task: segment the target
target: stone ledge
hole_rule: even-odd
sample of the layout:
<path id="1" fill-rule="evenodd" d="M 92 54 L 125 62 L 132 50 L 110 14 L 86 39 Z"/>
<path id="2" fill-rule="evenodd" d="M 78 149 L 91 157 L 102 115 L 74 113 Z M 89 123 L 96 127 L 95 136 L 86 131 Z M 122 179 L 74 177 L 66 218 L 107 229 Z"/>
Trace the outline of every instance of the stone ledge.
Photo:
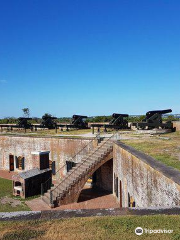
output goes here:
<path id="1" fill-rule="evenodd" d="M 60 136 L 46 135 L 41 136 L 39 135 L 30 135 L 26 134 L 28 135 L 23 134 L 25 135 L 21 134 L 23 135 L 19 134 L 0 134 L 0 137 L 23 137 L 28 138 L 26 137 L 33 138 L 47 138 L 62 139 L 67 139 L 82 140 L 92 140 L 94 139 L 95 141 L 95 136 L 91 137 L 82 136 L 80 135 L 81 136 L 76 135 L 75 137 L 75 135 L 63 136 L 64 135 Z"/>
<path id="2" fill-rule="evenodd" d="M 70 210 L 54 210 L 40 211 L 36 211 L 30 212 L 32 211 L 20 212 L 14 212 L 0 213 L 0 221 L 11 221 L 16 220 L 20 221 L 29 220 L 42 220 L 63 219 L 69 218 L 84 217 L 89 217 L 110 216 L 122 216 L 135 215 L 139 216 L 148 215 L 157 215 L 161 214 L 172 215 L 180 215 L 180 205 L 179 207 L 165 208 L 126 208 L 98 209 L 92 209 Z"/>

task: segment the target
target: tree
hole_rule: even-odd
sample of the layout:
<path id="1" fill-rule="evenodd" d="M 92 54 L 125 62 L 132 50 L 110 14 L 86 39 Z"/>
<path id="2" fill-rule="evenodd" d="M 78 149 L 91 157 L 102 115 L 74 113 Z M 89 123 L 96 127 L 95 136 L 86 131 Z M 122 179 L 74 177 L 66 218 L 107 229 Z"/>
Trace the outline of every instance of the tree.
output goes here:
<path id="1" fill-rule="evenodd" d="M 30 112 L 29 108 L 23 108 L 22 110 L 24 114 L 24 118 L 25 117 L 29 118 L 30 114 Z"/>

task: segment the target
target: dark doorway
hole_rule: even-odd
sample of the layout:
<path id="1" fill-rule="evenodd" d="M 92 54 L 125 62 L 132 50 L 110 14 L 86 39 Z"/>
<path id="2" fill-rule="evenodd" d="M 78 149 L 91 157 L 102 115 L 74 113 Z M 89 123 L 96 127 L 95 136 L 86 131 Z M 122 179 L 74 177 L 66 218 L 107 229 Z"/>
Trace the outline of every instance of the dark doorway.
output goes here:
<path id="1" fill-rule="evenodd" d="M 113 191 L 113 160 L 111 159 L 105 163 L 95 171 L 92 177 L 92 186 L 95 187 L 103 189 L 108 191 L 112 193 Z"/>
<path id="2" fill-rule="evenodd" d="M 99 202 L 101 198 L 107 196 L 112 195 L 113 191 L 113 159 L 111 159 L 105 163 L 98 168 L 87 181 L 80 194 L 78 201 L 79 202 L 87 201 L 92 199 L 99 198 Z"/>
<path id="3" fill-rule="evenodd" d="M 9 155 L 9 171 L 14 171 L 14 156 L 13 155 Z"/>
<path id="4" fill-rule="evenodd" d="M 115 184 L 115 190 L 116 196 L 118 199 L 118 177 L 116 177 Z"/>
<path id="5" fill-rule="evenodd" d="M 41 154 L 40 157 L 40 170 L 46 169 L 49 168 L 49 153 L 45 154 Z"/>
<path id="6" fill-rule="evenodd" d="M 128 207 L 130 207 L 130 194 L 128 192 Z"/>
<path id="7" fill-rule="evenodd" d="M 67 172 L 69 172 L 72 168 L 76 166 L 76 163 L 71 161 L 66 161 Z"/>
<path id="8" fill-rule="evenodd" d="M 122 208 L 122 184 L 121 179 L 119 183 L 120 189 L 120 208 Z"/>

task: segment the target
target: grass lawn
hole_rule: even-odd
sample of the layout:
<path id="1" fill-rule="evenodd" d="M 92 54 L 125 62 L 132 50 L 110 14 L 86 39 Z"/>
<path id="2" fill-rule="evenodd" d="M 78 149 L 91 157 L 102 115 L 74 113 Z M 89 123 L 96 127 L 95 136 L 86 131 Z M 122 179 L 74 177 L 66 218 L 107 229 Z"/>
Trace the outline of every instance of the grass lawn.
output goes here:
<path id="1" fill-rule="evenodd" d="M 0 222 L 0 239 L 5 240 L 21 240 L 19 239 L 27 240 L 31 239 L 54 240 L 92 240 L 100 240 L 116 240 L 123 239 L 121 240 L 147 239 L 151 239 L 156 240 L 160 239 L 165 240 L 171 239 L 172 240 L 176 240 L 180 239 L 180 229 L 179 225 L 180 221 L 180 216 L 155 215 L 153 216 L 130 216 L 108 217 L 75 218 L 60 220 L 44 221 L 4 222 Z M 140 227 L 154 230 L 159 229 L 173 230 L 173 233 L 170 234 L 166 233 L 154 233 L 152 234 L 144 233 L 140 236 L 137 236 L 134 231 L 136 227 Z"/>
<path id="2" fill-rule="evenodd" d="M 19 211 L 30 211 L 29 207 L 25 204 L 25 200 L 20 198 L 14 197 L 12 194 L 12 182 L 13 181 L 1 178 L 0 179 L 0 212 L 4 212 Z M 20 205 L 15 206 L 11 206 L 13 205 L 9 203 L 3 204 L 1 202 L 3 197 L 4 199 L 5 197 L 12 198 L 12 202 L 14 200 L 18 200 L 20 201 Z"/>
<path id="3" fill-rule="evenodd" d="M 138 150 L 143 152 L 151 156 L 169 166 L 171 166 L 180 170 L 180 132 L 176 132 L 174 133 L 164 134 L 159 136 L 155 135 L 148 138 L 143 138 L 142 136 L 137 139 L 122 140 L 124 143 L 133 147 Z"/>
<path id="4" fill-rule="evenodd" d="M 91 129 L 78 129 L 80 130 L 74 129 L 70 129 L 69 131 L 63 130 L 65 131 L 61 131 L 59 128 L 56 134 L 56 132 L 55 129 L 50 130 L 46 129 L 39 129 L 36 131 L 30 132 L 32 131 L 28 130 L 27 131 L 25 134 L 24 130 L 14 129 L 15 130 L 11 131 L 4 130 L 3 133 L 5 134 L 7 134 L 5 133 L 14 135 L 20 134 L 28 136 L 51 136 L 68 135 L 79 135 L 89 133 L 91 132 Z"/>

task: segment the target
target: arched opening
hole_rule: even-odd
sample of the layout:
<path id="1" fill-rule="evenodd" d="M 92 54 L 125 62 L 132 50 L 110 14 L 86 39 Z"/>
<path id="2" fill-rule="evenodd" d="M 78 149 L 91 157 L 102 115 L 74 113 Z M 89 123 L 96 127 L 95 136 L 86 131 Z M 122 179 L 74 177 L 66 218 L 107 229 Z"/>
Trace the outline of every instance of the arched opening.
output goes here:
<path id="1" fill-rule="evenodd" d="M 88 180 L 81 191 L 81 192 L 78 199 L 78 203 L 83 204 L 83 203 L 92 207 L 96 207 L 101 208 L 106 207 L 106 203 L 108 207 L 116 207 L 112 204 L 115 204 L 115 199 L 112 193 L 113 193 L 113 159 L 110 159 L 98 168 L 92 175 Z"/>
<path id="2" fill-rule="evenodd" d="M 21 182 L 17 181 L 15 182 L 15 186 L 21 186 L 22 185 Z"/>

